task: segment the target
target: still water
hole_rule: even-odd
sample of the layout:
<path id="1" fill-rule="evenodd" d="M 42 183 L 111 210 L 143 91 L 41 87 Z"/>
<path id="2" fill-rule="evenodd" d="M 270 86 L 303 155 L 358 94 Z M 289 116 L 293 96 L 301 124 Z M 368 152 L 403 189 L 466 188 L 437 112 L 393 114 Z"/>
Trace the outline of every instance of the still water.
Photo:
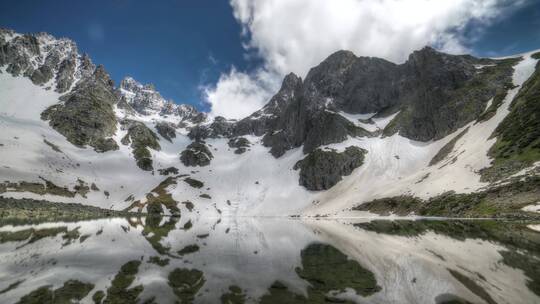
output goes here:
<path id="1" fill-rule="evenodd" d="M 317 220 L 269 219 L 247 218 L 191 219 L 162 217 L 158 218 L 114 218 L 77 222 L 60 222 L 35 224 L 13 223 L 0 225 L 0 303 L 513 303 L 540 303 L 540 232 L 534 223 L 521 222 L 420 220 L 416 221 Z"/>

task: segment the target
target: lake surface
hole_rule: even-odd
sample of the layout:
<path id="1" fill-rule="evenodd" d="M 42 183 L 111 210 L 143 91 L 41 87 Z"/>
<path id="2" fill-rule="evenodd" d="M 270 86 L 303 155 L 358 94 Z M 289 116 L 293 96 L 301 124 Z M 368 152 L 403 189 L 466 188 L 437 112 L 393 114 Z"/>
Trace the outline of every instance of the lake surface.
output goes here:
<path id="1" fill-rule="evenodd" d="M 434 220 L 402 221 L 332 220 L 328 219 L 312 220 L 241 218 L 199 219 L 164 218 L 114 218 L 90 221 L 31 224 L 0 224 L 0 303 L 274 303 L 540 303 L 540 233 L 535 223 L 483 221 L 446 221 Z"/>

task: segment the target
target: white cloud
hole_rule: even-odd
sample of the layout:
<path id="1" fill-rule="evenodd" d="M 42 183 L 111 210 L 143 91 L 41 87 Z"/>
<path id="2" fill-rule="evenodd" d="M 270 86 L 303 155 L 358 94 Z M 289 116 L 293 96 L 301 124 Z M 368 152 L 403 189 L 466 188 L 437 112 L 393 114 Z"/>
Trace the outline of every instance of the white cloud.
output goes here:
<path id="1" fill-rule="evenodd" d="M 269 100 L 273 91 L 278 87 L 278 79 L 277 75 L 270 73 L 262 68 L 250 75 L 236 71 L 233 67 L 228 74 L 222 74 L 219 79 L 216 87 L 204 87 L 205 100 L 211 104 L 211 116 L 221 116 L 238 119 L 247 116 L 257 110 Z"/>
<path id="2" fill-rule="evenodd" d="M 396 62 L 403 62 L 411 52 L 426 45 L 431 45 L 449 53 L 463 53 L 468 51 L 463 40 L 463 32 L 467 24 L 474 21 L 476 26 L 486 25 L 512 7 L 522 5 L 526 0 L 515 1 L 507 0 L 231 0 L 235 18 L 241 23 L 247 41 L 245 47 L 255 51 L 264 59 L 264 66 L 254 73 L 248 74 L 233 70 L 228 74 L 222 76 L 216 86 L 206 90 L 207 100 L 212 106 L 212 114 L 238 118 L 257 109 L 265 103 L 270 95 L 276 91 L 276 85 L 285 74 L 292 72 L 304 77 L 311 67 L 315 66 L 332 53 L 341 49 L 350 50 L 360 56 L 377 56 Z"/>

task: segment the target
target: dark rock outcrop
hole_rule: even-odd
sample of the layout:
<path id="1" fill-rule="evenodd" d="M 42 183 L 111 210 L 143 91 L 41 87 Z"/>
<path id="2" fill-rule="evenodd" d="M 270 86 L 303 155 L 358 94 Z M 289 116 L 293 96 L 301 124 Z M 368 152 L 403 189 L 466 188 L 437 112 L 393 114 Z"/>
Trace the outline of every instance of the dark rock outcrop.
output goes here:
<path id="1" fill-rule="evenodd" d="M 162 175 L 166 175 L 164 176 L 171 175 L 177 175 L 179 172 L 178 168 L 174 167 L 167 167 L 169 168 L 159 169 L 158 170 L 159 174 Z"/>
<path id="2" fill-rule="evenodd" d="M 32 58 L 41 54 L 39 46 L 39 42 L 36 36 L 27 34 L 19 36 L 13 37 L 14 32 L 7 30 L 1 30 L 0 35 L 2 38 L 0 41 L 0 66 L 7 65 L 6 71 L 14 76 L 29 76 L 33 74 L 34 70 L 31 60 Z"/>
<path id="3" fill-rule="evenodd" d="M 127 130 L 127 134 L 121 139 L 122 144 L 126 145 L 130 144 L 133 150 L 133 154 L 137 162 L 137 164 L 142 170 L 149 171 L 153 170 L 153 163 L 151 154 L 149 148 L 159 151 L 161 148 L 159 144 L 157 135 L 144 124 L 141 122 L 125 119 L 120 122 L 123 129 Z"/>
<path id="4" fill-rule="evenodd" d="M 209 165 L 211 160 L 213 156 L 209 149 L 203 142 L 196 141 L 185 147 L 187 148 L 183 151 L 181 153 L 180 159 L 185 166 L 205 166 Z"/>
<path id="5" fill-rule="evenodd" d="M 211 138 L 228 137 L 233 136 L 233 129 L 235 122 L 234 120 L 227 120 L 226 118 L 219 116 L 214 118 L 213 122 L 207 125 L 198 125 L 192 128 L 191 129 L 188 135 L 191 139 L 196 140 L 202 140 L 207 138 Z"/>
<path id="6" fill-rule="evenodd" d="M 228 142 L 228 146 L 231 148 L 235 148 L 234 154 L 243 154 L 251 145 L 251 143 L 246 138 L 242 137 L 238 137 L 234 138 L 231 138 Z"/>
<path id="7" fill-rule="evenodd" d="M 170 142 L 172 142 L 172 138 L 176 138 L 176 131 L 174 125 L 174 124 L 166 122 L 160 122 L 156 123 L 155 127 L 158 133 L 159 134 L 164 138 Z"/>
<path id="8" fill-rule="evenodd" d="M 71 92 L 61 97 L 62 103 L 54 105 L 48 108 L 41 114 L 41 119 L 49 121 L 50 126 L 63 135 L 73 144 L 81 147 L 87 145 L 92 146 L 98 152 L 102 152 L 118 149 L 118 145 L 111 137 L 116 132 L 116 119 L 113 106 L 117 101 L 114 88 L 113 83 L 109 76 L 105 71 L 102 66 L 99 66 L 90 77 L 80 80 Z"/>
<path id="9" fill-rule="evenodd" d="M 294 169 L 296 170 L 300 169 L 300 175 L 299 184 L 307 189 L 316 191 L 329 189 L 338 183 L 343 177 L 351 174 L 353 170 L 359 167 L 363 164 L 364 157 L 367 151 L 354 146 L 350 146 L 345 149 L 345 151 L 340 153 L 334 150 L 324 150 L 318 149 L 313 151 L 306 157 L 295 164 Z"/>
<path id="10" fill-rule="evenodd" d="M 387 135 L 398 132 L 403 136 L 414 140 L 425 141 L 440 139 L 479 117 L 484 111 L 489 100 L 511 87 L 513 67 L 521 59 L 508 59 L 502 60 L 480 59 L 465 55 L 461 56 L 450 55 L 438 52 L 430 48 L 425 48 L 411 54 L 408 61 L 402 65 L 398 66 L 401 79 L 399 86 L 400 113 L 384 131 Z"/>

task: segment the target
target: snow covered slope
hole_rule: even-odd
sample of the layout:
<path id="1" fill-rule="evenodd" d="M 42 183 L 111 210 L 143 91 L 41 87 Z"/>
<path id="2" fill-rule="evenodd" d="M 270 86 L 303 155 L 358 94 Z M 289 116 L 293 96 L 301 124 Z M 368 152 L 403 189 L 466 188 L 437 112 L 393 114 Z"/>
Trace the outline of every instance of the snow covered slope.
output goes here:
<path id="1" fill-rule="evenodd" d="M 305 146 L 288 145 L 279 158 L 269 152 L 282 131 L 267 128 L 286 111 L 292 111 L 290 101 L 295 95 L 301 79 L 290 76 L 285 88 L 271 101 L 273 112 L 267 115 L 254 115 L 243 121 L 211 120 L 191 107 L 166 101 L 153 86 L 141 84 L 127 77 L 116 90 L 118 101 L 112 105 L 116 121 L 116 130 L 112 138 L 119 146 L 106 152 L 97 152 L 89 146 L 76 146 L 40 117 L 49 106 L 65 104 L 61 98 L 96 69 L 86 56 L 76 54 L 76 46 L 68 40 L 56 40 L 48 35 L 26 36 L 31 42 L 34 36 L 41 52 L 28 53 L 25 46 L 12 45 L 19 33 L 4 32 L 3 43 L 14 49 L 14 56 L 29 64 L 22 66 L 10 57 L 0 58 L 0 137 L 0 195 L 18 198 L 38 198 L 61 202 L 79 202 L 104 208 L 146 210 L 151 202 L 172 199 L 181 211 L 196 216 L 215 216 L 317 214 L 343 215 L 354 205 L 377 198 L 406 194 L 425 198 L 451 190 L 459 192 L 472 192 L 488 185 L 480 180 L 479 170 L 491 164 L 487 152 L 496 140 L 490 137 L 495 129 L 509 112 L 508 108 L 523 84 L 533 74 L 537 60 L 531 57 L 533 52 L 517 56 L 523 58 L 514 68 L 512 79 L 513 85 L 492 117 L 482 121 L 474 120 L 441 139 L 424 142 L 409 139 L 397 133 L 390 136 L 383 135 L 383 129 L 392 124 L 401 112 L 395 112 L 384 115 L 349 113 L 331 108 L 333 104 L 327 100 L 315 109 L 340 124 L 360 130 L 341 142 L 323 145 L 323 149 L 331 148 L 339 152 L 350 146 L 359 146 L 367 151 L 363 164 L 327 191 L 310 191 L 299 185 L 299 171 L 294 169 L 296 163 L 306 157 Z M 159 147 L 146 145 L 152 165 L 150 170 L 142 170 L 134 158 L 141 151 L 129 140 L 135 136 L 126 125 L 126 121 L 141 123 L 147 133 L 156 138 Z M 213 155 L 208 166 L 188 166 L 179 157 L 193 141 L 202 141 Z M 447 154 L 435 165 L 429 163 L 448 142 L 455 142 Z M 241 137 L 249 142 L 243 151 L 235 150 L 230 141 Z M 39 78 L 38 69 L 55 72 L 49 77 Z M 62 72 L 62 62 L 74 62 L 73 68 Z M 215 134 L 201 137 L 194 130 Z M 175 211 L 164 204 L 164 213 Z M 68 86 L 63 89 L 64 79 L 70 79 Z"/>

